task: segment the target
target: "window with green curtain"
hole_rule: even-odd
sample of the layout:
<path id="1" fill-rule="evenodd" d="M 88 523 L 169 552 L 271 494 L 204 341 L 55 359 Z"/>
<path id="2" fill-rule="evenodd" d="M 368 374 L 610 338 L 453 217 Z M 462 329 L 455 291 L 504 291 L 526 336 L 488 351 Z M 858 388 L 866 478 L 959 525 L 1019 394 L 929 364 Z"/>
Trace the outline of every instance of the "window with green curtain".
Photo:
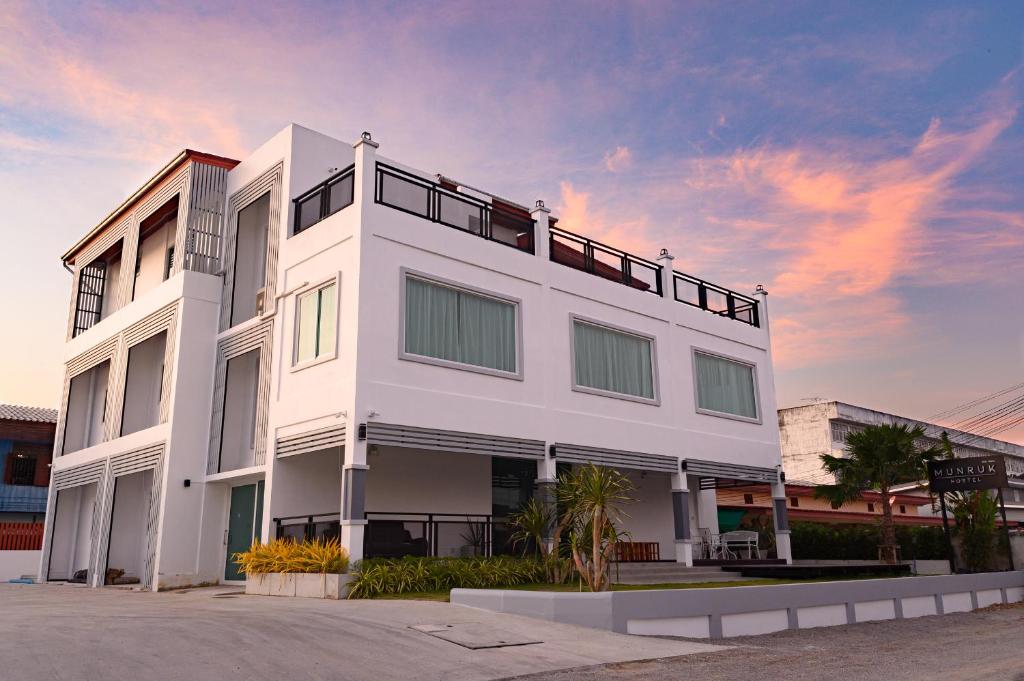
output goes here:
<path id="1" fill-rule="evenodd" d="M 754 367 L 748 364 L 696 351 L 695 360 L 698 408 L 753 419 L 758 418 L 754 376 Z"/>
<path id="2" fill-rule="evenodd" d="M 336 346 L 337 300 L 337 284 L 334 282 L 299 296 L 297 305 L 298 309 L 295 363 L 299 364 L 333 354 Z"/>
<path id="3" fill-rule="evenodd" d="M 576 385 L 600 390 L 604 390 L 647 399 L 655 399 L 652 352 L 652 343 L 650 339 L 574 319 L 574 356 Z"/>
<path id="4" fill-rule="evenodd" d="M 516 304 L 418 278 L 409 275 L 406 279 L 405 312 L 405 353 L 508 372 L 517 372 L 516 327 Z"/>

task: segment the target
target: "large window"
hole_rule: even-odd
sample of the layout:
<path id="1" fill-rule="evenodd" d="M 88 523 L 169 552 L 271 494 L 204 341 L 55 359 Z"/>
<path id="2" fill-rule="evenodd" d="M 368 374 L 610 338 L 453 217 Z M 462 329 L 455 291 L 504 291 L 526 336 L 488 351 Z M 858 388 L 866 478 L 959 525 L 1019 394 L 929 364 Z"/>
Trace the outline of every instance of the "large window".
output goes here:
<path id="1" fill-rule="evenodd" d="M 327 284 L 299 296 L 297 300 L 297 313 L 294 363 L 298 365 L 319 359 L 331 357 L 335 355 L 337 332 L 337 283 L 333 281 Z"/>
<path id="2" fill-rule="evenodd" d="M 463 368 L 471 367 L 502 374 L 519 374 L 517 316 L 518 303 L 511 300 L 474 292 L 407 274 L 405 282 L 403 358 L 449 364 Z"/>
<path id="3" fill-rule="evenodd" d="M 653 339 L 648 337 L 611 328 L 580 319 L 573 319 L 573 345 L 574 389 L 589 392 L 610 393 L 615 396 L 652 402 L 656 400 Z"/>
<path id="4" fill-rule="evenodd" d="M 699 351 L 695 351 L 694 356 L 696 394 L 698 411 L 750 420 L 759 420 L 754 365 Z"/>
<path id="5" fill-rule="evenodd" d="M 264 290 L 266 282 L 266 266 L 270 218 L 270 192 L 267 192 L 241 209 L 237 216 L 237 230 L 232 291 L 230 325 L 234 326 L 261 314 L 260 292 Z"/>

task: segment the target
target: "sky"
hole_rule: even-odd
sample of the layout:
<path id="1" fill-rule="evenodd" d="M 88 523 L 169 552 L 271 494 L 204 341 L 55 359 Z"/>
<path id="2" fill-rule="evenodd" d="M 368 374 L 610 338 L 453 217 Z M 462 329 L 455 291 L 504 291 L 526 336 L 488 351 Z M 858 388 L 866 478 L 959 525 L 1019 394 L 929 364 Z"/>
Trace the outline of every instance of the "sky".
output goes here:
<path id="1" fill-rule="evenodd" d="M 746 293 L 761 283 L 767 288 L 779 404 L 792 407 L 817 398 L 836 399 L 920 419 L 1024 380 L 1024 113 L 1024 3 L 625 2 L 271 3 L 55 3 L 0 0 L 0 312 L 0 401 L 56 407 L 71 277 L 61 266 L 60 255 L 185 146 L 241 159 L 290 121 L 351 141 L 369 129 L 385 155 L 430 172 L 441 172 L 526 205 L 542 198 L 566 227 L 648 258 L 669 248 L 678 269 Z M 1002 435 L 1024 444 L 1024 425 Z"/>

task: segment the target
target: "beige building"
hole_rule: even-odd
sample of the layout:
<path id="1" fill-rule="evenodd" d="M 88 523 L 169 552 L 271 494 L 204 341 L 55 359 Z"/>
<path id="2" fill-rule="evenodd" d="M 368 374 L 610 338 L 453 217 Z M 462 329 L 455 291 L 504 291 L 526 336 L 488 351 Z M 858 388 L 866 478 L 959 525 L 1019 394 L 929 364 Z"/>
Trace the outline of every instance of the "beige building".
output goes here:
<path id="1" fill-rule="evenodd" d="M 925 445 L 937 444 L 943 432 L 947 433 L 954 445 L 954 453 L 961 458 L 1000 455 L 1004 457 L 1010 482 L 1009 488 L 1002 490 L 1009 524 L 1024 521 L 1024 446 L 1008 442 L 980 436 L 939 425 L 835 401 L 830 401 L 783 409 L 778 411 L 783 467 L 789 481 L 805 481 L 810 484 L 830 484 L 835 479 L 821 468 L 820 455 L 825 454 L 843 456 L 847 436 L 870 425 L 903 424 L 911 427 L 920 426 L 925 430 Z M 900 488 L 900 495 L 928 496 L 926 486 L 908 485 Z M 928 503 L 918 506 L 921 515 L 934 516 L 932 505 Z"/>

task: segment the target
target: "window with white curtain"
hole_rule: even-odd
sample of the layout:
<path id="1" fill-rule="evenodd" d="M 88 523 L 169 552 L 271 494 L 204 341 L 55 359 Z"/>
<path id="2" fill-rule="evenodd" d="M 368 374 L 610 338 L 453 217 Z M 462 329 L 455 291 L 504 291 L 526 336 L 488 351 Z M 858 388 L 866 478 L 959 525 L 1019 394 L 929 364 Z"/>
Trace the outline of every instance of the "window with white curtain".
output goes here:
<path id="1" fill-rule="evenodd" d="M 323 358 L 334 356 L 336 348 L 337 330 L 337 282 L 333 281 L 309 292 L 299 295 L 297 299 L 297 313 L 294 363 L 297 365 Z"/>
<path id="2" fill-rule="evenodd" d="M 655 389 L 653 349 L 653 339 L 578 319 L 573 319 L 573 332 L 574 389 L 586 391 L 590 390 L 613 393 L 646 401 L 656 400 Z"/>
<path id="3" fill-rule="evenodd" d="M 517 354 L 518 339 L 517 322 L 518 304 L 512 301 L 470 291 L 451 285 L 429 280 L 418 276 L 405 275 L 404 320 L 404 359 L 426 359 L 435 363 L 450 363 L 510 374 L 517 374 L 519 365 Z"/>
<path id="4" fill-rule="evenodd" d="M 750 364 L 695 350 L 694 358 L 696 393 L 698 411 L 734 416 L 742 419 L 757 420 L 759 417 L 756 391 L 755 368 Z"/>

